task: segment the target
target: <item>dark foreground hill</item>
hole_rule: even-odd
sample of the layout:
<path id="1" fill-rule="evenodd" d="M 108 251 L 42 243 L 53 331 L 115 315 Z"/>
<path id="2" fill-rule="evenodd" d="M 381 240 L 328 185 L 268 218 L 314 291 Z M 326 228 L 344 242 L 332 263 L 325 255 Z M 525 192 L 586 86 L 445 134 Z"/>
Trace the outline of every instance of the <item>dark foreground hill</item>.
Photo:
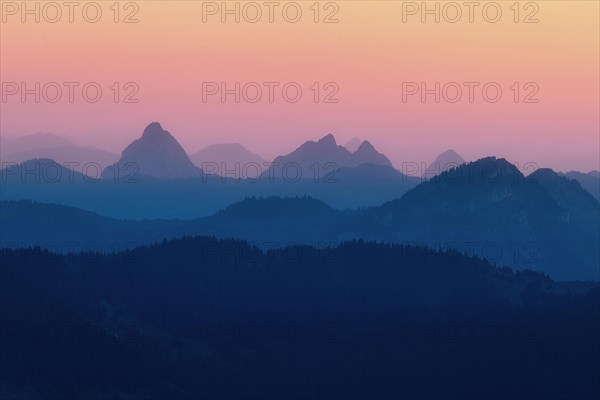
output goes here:
<path id="1" fill-rule="evenodd" d="M 0 251 L 1 398 L 83 398 L 216 398 L 223 399 L 256 398 L 276 399 L 321 398 L 448 399 L 465 398 L 533 398 L 538 399 L 597 398 L 599 394 L 599 293 L 597 284 L 555 282 L 539 274 L 498 269 L 477 258 L 469 258 L 456 252 L 438 252 L 422 248 L 349 241 L 334 248 L 291 247 L 263 252 L 245 242 L 197 237 L 178 240 L 110 255 L 87 254 L 60 256 L 34 249 Z"/>

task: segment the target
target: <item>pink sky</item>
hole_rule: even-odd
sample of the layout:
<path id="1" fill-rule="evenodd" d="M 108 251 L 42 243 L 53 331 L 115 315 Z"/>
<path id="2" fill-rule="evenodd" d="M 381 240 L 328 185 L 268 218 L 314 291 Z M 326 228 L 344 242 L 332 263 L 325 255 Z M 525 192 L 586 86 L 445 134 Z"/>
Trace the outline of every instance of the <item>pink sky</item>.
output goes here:
<path id="1" fill-rule="evenodd" d="M 23 24 L 20 13 L 4 12 L 0 32 L 0 77 L 6 91 L 7 82 L 25 83 L 29 86 L 51 82 L 97 82 L 103 90 L 102 101 L 88 104 L 76 90 L 73 104 L 68 101 L 66 89 L 58 103 L 34 102 L 30 94 L 24 104 L 17 93 L 1 103 L 0 134 L 14 136 L 50 131 L 86 144 L 117 152 L 137 136 L 150 121 L 160 121 L 190 153 L 212 143 L 238 142 L 267 158 L 288 152 L 305 141 L 333 133 L 341 144 L 355 136 L 369 140 L 398 166 L 402 161 L 428 162 L 439 153 L 451 147 L 469 160 L 493 154 L 521 164 L 532 162 L 559 170 L 591 170 L 600 168 L 598 3 L 589 1 L 537 2 L 539 10 L 520 8 L 519 23 L 513 22 L 512 2 L 500 2 L 503 15 L 498 23 L 486 22 L 479 11 L 470 24 L 466 15 L 458 23 L 421 21 L 419 13 L 402 22 L 403 2 L 337 2 L 337 9 L 322 2 L 318 23 L 313 22 L 312 2 L 300 2 L 303 13 L 299 23 L 287 23 L 277 11 L 273 24 L 264 19 L 256 23 L 227 21 L 222 23 L 218 14 L 202 22 L 202 2 L 136 1 L 138 23 L 125 24 L 120 20 L 135 8 L 121 10 L 117 24 L 107 2 L 100 2 L 103 13 L 99 23 L 88 23 L 75 11 L 73 24 L 68 22 L 65 9 L 58 23 L 35 22 L 31 15 Z M 202 102 L 202 82 L 234 83 L 261 82 L 297 82 L 303 89 L 302 99 L 294 104 L 284 101 L 279 90 L 270 104 L 265 91 L 259 103 L 220 101 L 216 95 Z M 462 101 L 434 103 L 432 94 L 423 104 L 416 95 L 402 102 L 402 82 L 435 83 L 459 82 L 463 88 Z M 497 103 L 486 102 L 478 89 L 471 104 L 463 82 L 498 82 L 504 93 Z M 139 88 L 137 104 L 113 103 L 111 83 L 135 82 Z M 326 82 L 337 83 L 339 103 L 314 103 L 309 86 L 318 81 L 323 95 Z M 538 103 L 523 103 L 526 82 L 536 82 Z M 515 104 L 510 86 L 519 81 L 520 101 Z M 324 16 L 334 11 L 339 23 L 322 23 Z M 521 22 L 533 10 L 538 23 Z"/>

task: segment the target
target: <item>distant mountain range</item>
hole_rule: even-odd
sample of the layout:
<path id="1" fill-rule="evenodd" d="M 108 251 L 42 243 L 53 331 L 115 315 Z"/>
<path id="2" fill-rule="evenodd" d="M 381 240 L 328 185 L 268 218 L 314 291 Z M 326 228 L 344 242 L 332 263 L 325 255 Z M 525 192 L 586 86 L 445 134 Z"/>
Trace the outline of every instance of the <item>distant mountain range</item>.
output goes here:
<path id="1" fill-rule="evenodd" d="M 208 168 L 207 174 L 222 176 L 231 179 L 255 179 L 261 174 L 266 177 L 291 181 L 297 178 L 316 181 L 336 181 L 335 176 L 353 177 L 362 176 L 368 171 L 393 175 L 392 171 L 363 166 L 369 164 L 393 168 L 389 159 L 370 144 L 355 137 L 342 146 L 337 145 L 335 138 L 330 134 L 317 141 L 308 141 L 287 155 L 276 157 L 273 166 L 257 154 L 251 152 L 238 143 L 211 145 L 188 156 L 175 138 L 156 122 L 148 125 L 139 139 L 131 143 L 123 152 L 121 156 L 91 147 L 83 147 L 54 134 L 40 133 L 15 139 L 0 136 L 0 161 L 8 163 L 20 163 L 36 159 L 51 159 L 61 164 L 78 163 L 79 167 L 71 168 L 96 178 L 101 168 L 104 177 L 113 180 L 125 177 L 144 176 L 149 178 L 172 179 L 203 176 L 202 165 Z M 419 179 L 429 179 L 442 172 L 465 163 L 465 159 L 451 149 L 442 153 L 432 162 L 426 166 L 421 163 L 419 175 L 404 171 L 412 176 L 407 179 L 408 185 L 402 184 L 401 193 L 418 183 Z M 569 171 L 564 176 L 576 180 L 597 199 L 600 199 L 600 171 L 587 172 Z M 378 201 L 363 203 L 350 201 L 343 204 L 376 205 Z M 348 173 L 345 169 L 360 166 L 362 170 Z M 89 162 L 94 164 L 84 168 Z M 275 190 L 272 194 L 282 194 Z"/>
<path id="2" fill-rule="evenodd" d="M 307 141 L 289 154 L 277 157 L 269 169 L 259 156 L 248 151 L 239 144 L 214 145 L 188 156 L 177 140 L 158 123 L 151 123 L 145 129 L 140 138 L 131 143 L 123 152 L 118 162 L 104 169 L 102 181 L 84 179 L 82 172 L 97 178 L 98 172 L 95 167 L 83 171 L 81 167 L 57 168 L 50 157 L 33 158 L 19 166 L 3 166 L 1 200 L 26 199 L 70 205 L 118 218 L 191 218 L 211 214 L 248 196 L 310 196 L 321 200 L 338 209 L 376 206 L 399 197 L 438 171 L 443 171 L 454 166 L 464 165 L 464 159 L 453 150 L 444 151 L 428 168 L 425 177 L 405 175 L 393 168 L 388 158 L 379 152 L 367 141 L 362 141 L 354 153 L 337 144 L 331 133 L 317 141 Z M 59 163 L 69 158 L 96 160 L 102 166 L 110 163 L 116 156 L 94 149 L 75 148 L 62 138 L 48 134 L 40 134 L 15 140 L 21 149 L 36 143 L 50 147 L 30 153 L 32 157 L 45 152 L 55 155 Z M 587 173 L 570 172 L 565 176 L 575 179 L 596 198 L 600 197 L 600 178 L 597 172 Z M 60 169 L 62 178 L 57 181 L 42 174 Z M 236 162 L 247 165 L 254 163 L 254 167 L 241 170 L 234 166 Z M 255 175 L 259 171 L 255 168 L 259 163 L 266 168 L 258 180 Z M 194 163 L 201 165 L 205 162 L 212 163 L 206 173 Z M 247 179 L 238 179 L 241 171 L 246 171 Z M 39 170 L 37 178 L 25 172 Z"/>
<path id="3" fill-rule="evenodd" d="M 0 136 L 0 157 L 4 157 L 5 155 L 30 151 L 40 149 L 46 149 L 63 147 L 76 145 L 72 141 L 52 133 L 37 133 L 35 134 L 27 135 L 17 138 L 11 138 L 3 136 Z"/>
<path id="4" fill-rule="evenodd" d="M 43 227 L 58 224 L 54 237 L 65 241 L 83 239 L 107 245 L 115 241 L 142 244 L 166 238 L 199 235 L 243 238 L 263 247 L 296 243 L 325 245 L 358 238 L 388 242 L 422 244 L 434 248 L 453 249 L 466 254 L 485 258 L 499 266 L 538 270 L 560 280 L 585 279 L 598 280 L 600 271 L 600 207 L 597 201 L 574 180 L 570 180 L 549 170 L 540 170 L 526 177 L 513 165 L 504 160 L 491 157 L 463 165 L 424 182 L 397 199 L 381 206 L 357 210 L 339 211 L 318 200 L 306 197 L 284 198 L 250 198 L 225 208 L 212 216 L 188 220 L 156 221 L 114 221 L 98 215 L 64 207 L 15 202 L 2 202 L 2 235 L 5 241 L 30 244 L 37 240 L 42 242 L 50 232 Z M 83 232 L 86 226 L 96 227 L 88 235 Z M 58 219 L 43 224 L 44 218 Z"/>
<path id="5" fill-rule="evenodd" d="M 367 141 L 363 141 L 355 152 L 351 152 L 343 146 L 337 144 L 335 138 L 331 133 L 316 141 L 307 141 L 291 153 L 277 157 L 273 161 L 273 165 L 270 171 L 264 173 L 270 176 L 279 177 L 287 172 L 294 176 L 298 175 L 309 179 L 313 177 L 321 177 L 340 168 L 351 168 L 366 164 L 380 165 L 391 168 L 393 167 L 390 161 L 387 157 L 380 153 Z"/>
<path id="6" fill-rule="evenodd" d="M 79 166 L 79 170 L 84 171 L 89 175 L 96 178 L 100 177 L 103 170 L 117 161 L 119 157 L 115 154 L 98 149 L 78 146 L 69 146 L 37 149 L 8 154 L 2 158 L 2 162 L 9 163 L 22 163 L 29 160 L 44 158 L 51 159 L 63 165 L 71 165 L 76 168 L 75 165 Z"/>
<path id="7" fill-rule="evenodd" d="M 249 196 L 313 196 L 338 209 L 353 208 L 378 205 L 400 196 L 421 182 L 420 178 L 405 176 L 395 169 L 379 165 L 364 164 L 354 168 L 344 168 L 331 172 L 316 182 L 312 179 L 303 179 L 292 181 L 262 177 L 258 181 L 246 180 L 238 181 L 230 178 L 208 175 L 192 177 L 185 179 L 161 179 L 137 174 L 126 164 L 119 164 L 120 175 L 113 177 L 114 170 L 105 170 L 106 178 L 98 180 L 85 177 L 76 170 L 66 168 L 48 159 L 38 159 L 0 170 L 1 185 L 0 200 L 16 200 L 25 199 L 67 205 L 88 210 L 112 217 L 129 219 L 172 218 L 188 219 L 212 214 L 230 204 L 240 201 Z"/>
<path id="8" fill-rule="evenodd" d="M 337 144 L 333 135 L 329 134 L 316 142 L 308 141 L 289 154 L 276 157 L 270 165 L 261 157 L 249 151 L 239 144 L 222 144 L 212 145 L 188 156 L 177 140 L 158 123 L 154 122 L 146 127 L 141 137 L 130 144 L 123 152 L 119 161 L 105 171 L 104 176 L 108 178 L 114 177 L 114 168 L 134 165 L 138 175 L 162 179 L 172 179 L 202 176 L 205 168 L 207 174 L 217 175 L 229 178 L 247 178 L 254 179 L 261 175 L 267 177 L 289 181 L 304 179 L 317 181 L 331 177 L 341 168 L 353 168 L 366 164 L 378 165 L 393 168 L 389 159 L 378 151 L 367 141 L 363 141 L 353 153 Z"/>
<path id="9" fill-rule="evenodd" d="M 313 196 L 338 209 L 374 206 L 400 196 L 420 182 L 420 178 L 407 176 L 394 169 L 388 159 L 377 151 L 365 140 L 354 154 L 337 144 L 331 134 L 317 142 L 307 142 L 289 155 L 275 159 L 278 170 L 266 170 L 259 178 L 239 180 L 226 174 L 222 177 L 211 171 L 204 172 L 193 163 L 173 136 L 157 123 L 151 123 L 144 131 L 141 137 L 128 146 L 117 163 L 105 169 L 101 180 L 86 179 L 77 168 L 65 168 L 46 158 L 32 160 L 1 170 L 3 189 L 0 194 L 2 200 L 28 199 L 74 206 L 118 218 L 191 218 L 211 214 L 248 196 Z M 259 160 L 238 146 L 216 146 L 230 156 L 233 152 Z M 193 156 L 203 158 L 209 152 L 203 151 Z M 60 175 L 58 180 L 52 173 Z M 25 171 L 39 171 L 32 174 Z"/>
<path id="10" fill-rule="evenodd" d="M 0 138 L 1 142 L 0 147 L 0 161 L 5 165 L 9 163 L 22 163 L 29 160 L 36 159 L 51 159 L 63 165 L 67 164 L 73 166 L 78 165 L 80 170 L 96 178 L 100 176 L 103 169 L 110 165 L 114 164 L 118 159 L 118 155 L 92 147 L 78 145 L 58 135 L 47 133 L 41 133 L 25 136 L 16 139 Z"/>

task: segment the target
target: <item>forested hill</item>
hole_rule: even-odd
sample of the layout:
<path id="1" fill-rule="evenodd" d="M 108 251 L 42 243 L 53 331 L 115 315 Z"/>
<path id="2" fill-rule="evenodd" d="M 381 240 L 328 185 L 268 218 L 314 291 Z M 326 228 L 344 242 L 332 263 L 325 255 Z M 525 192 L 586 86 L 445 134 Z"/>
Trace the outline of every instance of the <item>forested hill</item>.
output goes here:
<path id="1" fill-rule="evenodd" d="M 122 397 L 137 398 L 236 398 L 243 392 L 250 398 L 397 398 L 399 392 L 406 398 L 423 397 L 488 398 L 489 387 L 494 387 L 497 398 L 563 398 L 567 392 L 586 399 L 598 391 L 598 288 L 594 283 L 557 283 L 538 273 L 495 268 L 485 261 L 452 252 L 440 252 L 421 247 L 396 246 L 358 241 L 323 249 L 301 246 L 263 251 L 243 241 L 190 237 L 108 255 L 86 253 L 61 257 L 38 249 L 2 250 L 0 274 L 2 389 L 0 397 L 54 398 L 58 399 Z"/>

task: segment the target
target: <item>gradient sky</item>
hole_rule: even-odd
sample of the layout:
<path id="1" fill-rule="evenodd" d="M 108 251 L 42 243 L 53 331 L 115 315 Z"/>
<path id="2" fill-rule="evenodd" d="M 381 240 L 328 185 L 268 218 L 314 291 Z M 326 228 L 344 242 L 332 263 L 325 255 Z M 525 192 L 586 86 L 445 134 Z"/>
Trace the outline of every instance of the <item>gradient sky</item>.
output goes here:
<path id="1" fill-rule="evenodd" d="M 466 7 L 459 23 L 420 21 L 420 13 L 402 22 L 403 1 L 339 1 L 336 23 L 314 23 L 311 1 L 299 1 L 304 15 L 297 24 L 284 21 L 280 5 L 269 24 L 266 6 L 260 23 L 220 21 L 220 14 L 202 20 L 202 1 L 138 1 L 137 24 L 113 23 L 112 1 L 100 1 L 104 13 L 99 23 L 87 23 L 77 9 L 70 24 L 65 9 L 59 23 L 20 21 L 20 15 L 3 15 L 0 36 L 1 82 L 19 82 L 98 82 L 103 89 L 103 99 L 95 104 L 85 102 L 77 90 L 74 104 L 69 103 L 65 92 L 59 103 L 34 103 L 31 95 L 25 104 L 16 95 L 1 104 L 0 134 L 16 136 L 38 132 L 51 132 L 118 153 L 151 121 L 160 121 L 190 153 L 212 143 L 238 142 L 267 158 L 290 151 L 304 141 L 333 133 L 342 144 L 354 136 L 369 140 L 398 166 L 402 161 L 426 162 L 450 147 L 469 160 L 493 154 L 521 164 L 532 162 L 559 170 L 591 170 L 600 168 L 599 86 L 599 3 L 595 1 L 538 1 L 537 23 L 513 22 L 512 1 L 498 1 L 504 14 L 498 23 L 485 22 L 480 6 L 469 24 Z M 284 102 L 277 90 L 275 103 L 220 102 L 216 97 L 202 103 L 202 82 L 219 82 L 298 82 L 304 90 L 302 99 L 294 104 Z M 461 102 L 422 103 L 416 95 L 402 102 L 402 82 L 426 82 L 430 87 L 436 82 L 498 82 L 504 91 L 498 103 L 484 102 L 480 90 L 475 90 L 475 101 L 470 104 L 465 87 Z M 309 86 L 314 82 L 336 82 L 339 87 L 338 104 L 313 103 Z M 114 82 L 139 84 L 138 104 L 113 103 L 109 86 Z M 537 104 L 513 103 L 512 83 L 535 82 L 539 88 Z M 520 20 L 531 12 L 521 1 Z M 322 18 L 334 8 L 324 9 L 325 1 L 320 3 Z M 134 8 L 121 11 L 121 18 Z"/>

